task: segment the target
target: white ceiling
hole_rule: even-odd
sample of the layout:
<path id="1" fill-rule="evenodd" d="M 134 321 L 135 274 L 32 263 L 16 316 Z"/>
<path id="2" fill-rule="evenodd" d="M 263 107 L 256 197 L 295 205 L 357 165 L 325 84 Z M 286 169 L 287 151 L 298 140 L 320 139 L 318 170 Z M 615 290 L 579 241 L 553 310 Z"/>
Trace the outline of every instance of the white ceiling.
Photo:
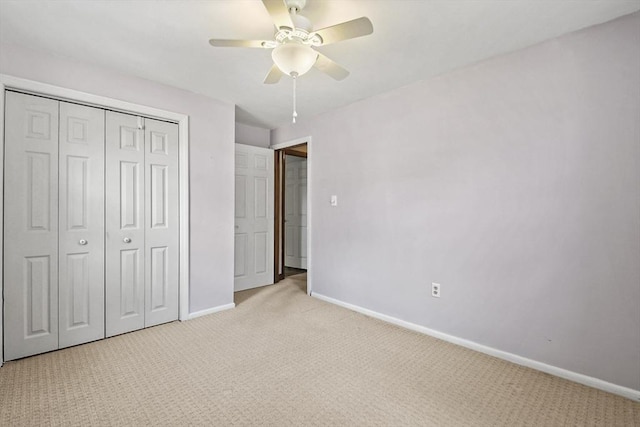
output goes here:
<path id="1" fill-rule="evenodd" d="M 266 128 L 273 128 L 290 121 L 292 88 L 291 80 L 285 77 L 277 85 L 264 85 L 262 81 L 271 65 L 270 49 L 213 48 L 208 43 L 209 38 L 236 39 L 271 39 L 274 31 L 271 19 L 260 0 L 176 0 L 172 1 L 134 0 L 127 1 L 99 0 L 0 0 L 0 41 L 49 52 L 174 86 L 236 104 L 236 121 Z M 323 53 L 352 72 L 348 79 L 338 82 L 314 69 L 298 79 L 298 114 L 303 117 L 316 114 L 506 52 L 513 51 L 573 31 L 640 10 L 640 0 L 309 0 L 303 14 L 312 21 L 316 29 L 364 16 L 369 17 L 375 27 L 372 35 L 318 48 Z"/>

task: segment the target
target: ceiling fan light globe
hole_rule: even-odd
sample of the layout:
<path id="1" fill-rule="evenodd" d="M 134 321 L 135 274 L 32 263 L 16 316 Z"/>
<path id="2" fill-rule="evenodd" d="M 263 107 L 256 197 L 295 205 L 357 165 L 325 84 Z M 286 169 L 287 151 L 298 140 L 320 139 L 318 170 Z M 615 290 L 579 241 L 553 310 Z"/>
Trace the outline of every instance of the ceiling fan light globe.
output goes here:
<path id="1" fill-rule="evenodd" d="M 303 75 L 311 69 L 317 60 L 318 54 L 311 47 L 293 42 L 291 42 L 275 47 L 272 52 L 272 58 L 274 62 L 282 72 L 290 76 L 294 74 L 298 76 Z"/>

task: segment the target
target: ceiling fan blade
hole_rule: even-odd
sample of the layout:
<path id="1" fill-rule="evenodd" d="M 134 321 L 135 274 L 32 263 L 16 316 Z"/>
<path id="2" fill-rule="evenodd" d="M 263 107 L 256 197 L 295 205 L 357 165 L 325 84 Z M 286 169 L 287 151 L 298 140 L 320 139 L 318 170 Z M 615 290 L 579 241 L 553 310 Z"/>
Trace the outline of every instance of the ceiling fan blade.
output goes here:
<path id="1" fill-rule="evenodd" d="M 210 39 L 209 42 L 212 46 L 219 47 L 234 47 L 257 48 L 270 48 L 273 42 L 264 40 L 234 40 L 214 39 Z"/>
<path id="2" fill-rule="evenodd" d="M 322 54 L 318 52 L 318 57 L 314 65 L 317 68 L 328 75 L 336 80 L 343 80 L 350 74 L 348 70 L 345 69 L 327 57 Z"/>
<path id="3" fill-rule="evenodd" d="M 273 84 L 278 83 L 281 78 L 284 74 L 278 67 L 275 63 L 274 63 L 269 72 L 265 78 L 263 83 L 266 84 Z"/>
<path id="4" fill-rule="evenodd" d="M 279 29 L 282 27 L 287 27 L 291 29 L 295 28 L 287 7 L 284 0 L 262 0 L 264 5 L 271 17 L 277 29 Z"/>
<path id="5" fill-rule="evenodd" d="M 373 31 L 373 27 L 371 22 L 367 17 L 362 17 L 357 19 L 328 27 L 315 31 L 315 34 L 319 34 L 323 41 L 323 45 L 329 44 L 345 40 L 359 37 L 371 34 Z"/>

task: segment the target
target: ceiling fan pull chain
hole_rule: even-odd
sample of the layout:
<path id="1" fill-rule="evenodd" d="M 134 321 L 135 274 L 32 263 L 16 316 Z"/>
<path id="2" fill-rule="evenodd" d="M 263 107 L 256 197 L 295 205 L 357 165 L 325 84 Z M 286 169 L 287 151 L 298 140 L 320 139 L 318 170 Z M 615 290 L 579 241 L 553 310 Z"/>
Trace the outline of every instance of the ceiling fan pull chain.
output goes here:
<path id="1" fill-rule="evenodd" d="M 296 123 L 297 112 L 296 109 L 296 89 L 297 75 L 294 73 L 292 73 L 293 81 L 293 110 L 292 123 Z"/>

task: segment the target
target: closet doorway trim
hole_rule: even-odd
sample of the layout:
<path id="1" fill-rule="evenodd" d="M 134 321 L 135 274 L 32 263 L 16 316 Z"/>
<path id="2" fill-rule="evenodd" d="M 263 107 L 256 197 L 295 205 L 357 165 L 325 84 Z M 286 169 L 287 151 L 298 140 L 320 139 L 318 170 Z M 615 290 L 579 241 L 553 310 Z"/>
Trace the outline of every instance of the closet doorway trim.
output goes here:
<path id="1" fill-rule="evenodd" d="M 5 98 L 6 90 L 14 90 L 34 95 L 38 95 L 100 108 L 157 119 L 178 123 L 179 189 L 179 301 L 179 320 L 184 321 L 189 319 L 189 176 L 189 117 L 186 115 L 136 104 L 65 88 L 7 75 L 0 73 L 0 189 L 4 190 L 4 130 Z M 4 199 L 0 196 L 0 239 L 3 243 L 0 247 L 0 260 L 3 260 L 4 240 Z M 0 307 L 0 349 L 4 340 L 4 312 L 4 298 Z M 0 299 L 4 293 L 4 286 L 3 279 L 4 275 L 2 263 L 0 261 Z M 4 361 L 3 355 L 0 351 L 0 367 Z"/>

